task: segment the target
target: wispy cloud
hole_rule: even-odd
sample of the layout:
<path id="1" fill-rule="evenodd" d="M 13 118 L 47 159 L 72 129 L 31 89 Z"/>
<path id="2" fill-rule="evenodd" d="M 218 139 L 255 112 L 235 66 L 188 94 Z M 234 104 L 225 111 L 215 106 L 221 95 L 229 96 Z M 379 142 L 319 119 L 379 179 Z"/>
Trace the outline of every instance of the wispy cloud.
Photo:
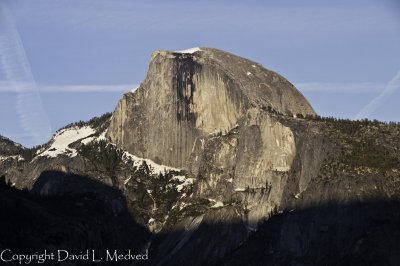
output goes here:
<path id="1" fill-rule="evenodd" d="M 22 128 L 29 133 L 34 143 L 38 144 L 42 143 L 51 136 L 51 127 L 47 116 L 42 106 L 40 94 L 37 88 L 22 42 L 12 16 L 8 9 L 6 1 L 0 1 L 0 70 L 8 81 L 11 88 L 18 92 L 17 97 L 17 102 L 16 106 Z M 24 84 L 24 86 L 19 85 Z"/>
<path id="2" fill-rule="evenodd" d="M 102 85 L 98 84 L 94 85 L 45 85 L 37 84 L 37 88 L 33 88 L 33 87 L 26 83 L 21 82 L 21 83 L 16 82 L 0 81 L 0 92 L 14 92 L 18 93 L 23 92 L 30 92 L 38 88 L 42 93 L 49 93 L 68 92 L 72 93 L 87 92 L 127 92 L 132 90 L 132 89 L 137 87 L 137 85 L 127 84 L 116 84 Z"/>
<path id="3" fill-rule="evenodd" d="M 383 83 L 370 82 L 348 83 L 320 82 L 295 82 L 294 85 L 302 92 L 340 93 L 373 93 L 380 92 L 386 85 Z M 89 92 L 128 92 L 135 89 L 140 85 L 134 84 L 86 84 L 82 85 L 76 84 L 72 85 L 64 84 L 56 84 L 52 85 L 46 84 L 37 84 L 37 88 L 43 93 L 72 92 L 70 93 Z M 28 84 L 4 81 L 0 81 L 0 92 L 21 92 L 34 90 L 34 88 Z"/>
<path id="4" fill-rule="evenodd" d="M 56 85 L 50 86 L 52 85 L 46 85 L 41 87 L 41 91 L 46 92 L 69 92 L 73 93 L 78 92 L 127 92 L 132 90 L 132 89 L 137 87 L 137 85 L 131 86 L 133 85 L 127 84 L 116 84 L 114 85 Z"/>
<path id="5" fill-rule="evenodd" d="M 400 70 L 398 70 L 397 74 L 389 81 L 381 93 L 361 109 L 357 115 L 356 114 L 355 119 L 367 118 L 386 102 L 393 93 L 400 89 Z"/>
<path id="6" fill-rule="evenodd" d="M 385 86 L 385 84 L 381 83 L 368 82 L 350 83 L 340 83 L 318 82 L 311 82 L 305 83 L 299 82 L 294 84 L 300 91 L 305 92 L 311 92 L 334 93 L 365 93 L 378 92 L 382 90 Z"/>

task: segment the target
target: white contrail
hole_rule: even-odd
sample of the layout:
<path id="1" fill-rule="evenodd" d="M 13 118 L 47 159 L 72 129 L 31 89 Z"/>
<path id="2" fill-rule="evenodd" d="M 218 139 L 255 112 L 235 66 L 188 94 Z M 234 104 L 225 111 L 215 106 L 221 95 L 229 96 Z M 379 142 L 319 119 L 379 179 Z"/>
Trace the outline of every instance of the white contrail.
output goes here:
<path id="1" fill-rule="evenodd" d="M 51 127 L 47 116 L 42 105 L 40 94 L 35 82 L 22 42 L 12 16 L 8 8 L 5 0 L 0 0 L 0 70 L 4 75 L 6 79 L 17 92 L 17 110 L 22 128 L 31 136 L 34 144 L 40 144 L 47 140 L 51 135 Z"/>
<path id="2" fill-rule="evenodd" d="M 395 76 L 389 81 L 383 91 L 376 97 L 361 109 L 357 115 L 356 114 L 355 119 L 367 118 L 369 116 L 377 109 L 387 100 L 390 95 L 400 88 L 400 69 Z"/>
<path id="3" fill-rule="evenodd" d="M 89 84 L 81 85 L 77 84 L 73 85 L 61 85 L 57 84 L 53 85 L 42 84 L 38 84 L 41 93 L 57 93 L 61 92 L 65 93 L 96 92 L 104 93 L 113 92 L 128 92 L 135 88 L 139 85 L 125 84 L 111 84 L 113 85 L 108 84 L 104 85 L 100 84 L 96 84 L 88 85 Z M 23 88 L 30 87 L 24 83 L 14 83 L 16 82 L 11 83 L 6 81 L 0 80 L 0 92 L 19 92 Z"/>

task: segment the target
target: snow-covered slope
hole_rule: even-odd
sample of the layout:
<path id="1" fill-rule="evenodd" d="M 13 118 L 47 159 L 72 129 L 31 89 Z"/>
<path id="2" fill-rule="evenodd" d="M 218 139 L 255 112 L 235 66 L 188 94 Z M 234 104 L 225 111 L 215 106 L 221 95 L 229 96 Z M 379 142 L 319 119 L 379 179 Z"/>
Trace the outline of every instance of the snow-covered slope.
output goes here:
<path id="1" fill-rule="evenodd" d="M 82 127 L 73 127 L 64 129 L 57 133 L 53 136 L 52 141 L 50 147 L 43 151 L 44 152 L 39 151 L 39 156 L 55 157 L 62 154 L 72 157 L 77 156 L 77 151 L 69 146 L 71 144 L 79 140 L 83 140 L 96 133 L 95 130 L 88 126 Z"/>
<path id="2" fill-rule="evenodd" d="M 200 51 L 202 50 L 198 47 L 194 47 L 192 48 L 187 49 L 185 50 L 179 51 L 175 51 L 173 52 L 187 54 L 192 54 L 198 51 Z"/>
<path id="3" fill-rule="evenodd" d="M 174 171 L 181 171 L 180 169 L 167 166 L 158 164 L 153 161 L 149 159 L 147 159 L 141 158 L 129 153 L 130 152 L 124 152 L 124 155 L 126 159 L 131 159 L 133 162 L 134 166 L 140 167 L 143 163 L 144 162 L 146 163 L 150 170 L 150 174 L 166 174 L 167 172 Z"/>

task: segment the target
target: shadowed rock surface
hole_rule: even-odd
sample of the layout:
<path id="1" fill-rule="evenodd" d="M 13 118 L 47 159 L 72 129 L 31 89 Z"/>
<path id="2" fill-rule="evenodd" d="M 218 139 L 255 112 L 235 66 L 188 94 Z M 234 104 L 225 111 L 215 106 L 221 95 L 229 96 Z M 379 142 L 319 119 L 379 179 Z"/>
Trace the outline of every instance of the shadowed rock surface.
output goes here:
<path id="1" fill-rule="evenodd" d="M 398 249 L 400 242 L 400 201 L 385 201 L 375 200 L 363 202 L 342 204 L 335 203 L 310 207 L 305 209 L 287 210 L 282 213 L 272 216 L 268 221 L 261 223 L 257 232 L 253 233 L 242 246 L 230 254 L 218 261 L 215 265 L 340 265 L 396 265 L 400 260 Z"/>
<path id="2" fill-rule="evenodd" d="M 129 213 L 125 199 L 121 192 L 88 177 L 68 174 L 60 172 L 51 171 L 42 173 L 31 191 L 23 190 L 23 191 L 7 186 L 3 177 L 0 181 L 0 210 L 3 215 L 0 221 L 0 250 L 9 249 L 15 254 L 33 254 L 47 250 L 56 254 L 58 250 L 66 250 L 71 254 L 78 254 L 87 250 L 96 250 L 96 257 L 103 256 L 107 250 L 120 250 L 125 253 L 129 248 L 140 252 L 143 245 L 150 235 L 149 231 L 144 227 L 136 223 Z M 49 261 L 44 265 L 71 265 L 70 262 L 61 263 L 54 261 Z M 89 261 L 75 261 L 72 265 L 90 265 Z M 120 265 L 130 264 L 122 261 Z M 113 265 L 104 262 L 103 265 Z"/>

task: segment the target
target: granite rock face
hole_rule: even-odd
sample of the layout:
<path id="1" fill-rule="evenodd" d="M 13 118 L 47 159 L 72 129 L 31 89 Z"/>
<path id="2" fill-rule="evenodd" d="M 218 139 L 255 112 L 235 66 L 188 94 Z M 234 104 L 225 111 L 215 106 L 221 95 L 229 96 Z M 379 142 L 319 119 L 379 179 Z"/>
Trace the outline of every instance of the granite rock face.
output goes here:
<path id="1" fill-rule="evenodd" d="M 284 78 L 254 62 L 220 50 L 207 48 L 199 48 L 188 53 L 183 52 L 157 51 L 153 53 L 146 79 L 135 92 L 125 94 L 115 110 L 107 134 L 116 145 L 134 154 L 162 164 L 185 169 L 199 180 L 196 193 L 200 196 L 206 196 L 222 202 L 230 194 L 245 194 L 250 189 L 257 191 L 249 199 L 246 195 L 246 204 L 250 211 L 247 217 L 253 226 L 276 206 L 280 205 L 287 174 L 291 167 L 296 154 L 294 132 L 271 115 L 275 114 L 292 118 L 298 116 L 314 116 L 315 112 L 307 101 L 297 89 Z"/>
<path id="2" fill-rule="evenodd" d="M 217 49 L 201 48 L 188 53 L 165 51 L 157 51 L 153 53 L 146 79 L 135 92 L 125 94 L 114 111 L 112 120 L 107 134 L 114 143 L 134 154 L 165 165 L 196 171 L 199 166 L 196 160 L 201 156 L 205 140 L 219 133 L 227 133 L 245 118 L 250 109 L 269 110 L 282 114 L 291 116 L 299 114 L 304 116 L 316 114 L 307 101 L 295 87 L 279 74 L 269 70 L 254 62 Z"/>

